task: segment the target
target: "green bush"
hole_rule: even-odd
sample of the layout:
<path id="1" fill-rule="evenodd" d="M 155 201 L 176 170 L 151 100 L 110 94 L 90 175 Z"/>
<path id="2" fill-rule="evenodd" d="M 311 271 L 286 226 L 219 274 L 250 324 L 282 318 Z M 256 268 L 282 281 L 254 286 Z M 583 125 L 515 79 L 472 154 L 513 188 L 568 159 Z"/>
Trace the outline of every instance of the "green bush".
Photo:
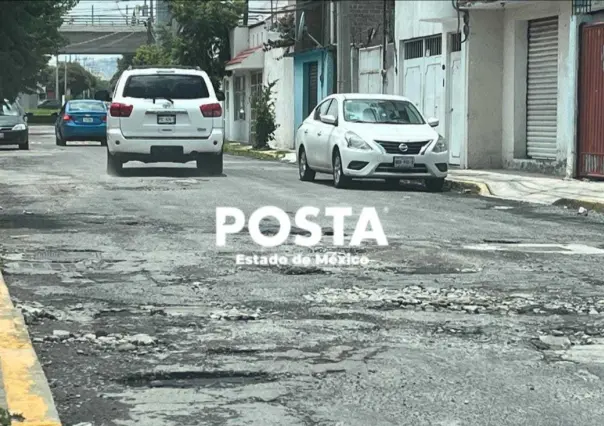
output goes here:
<path id="1" fill-rule="evenodd" d="M 255 111 L 256 117 L 253 124 L 256 136 L 253 145 L 253 149 L 265 149 L 269 148 L 269 142 L 274 140 L 274 133 L 278 126 L 276 123 L 275 108 L 272 91 L 277 81 L 276 80 L 263 87 L 259 91 L 252 96 L 251 103 Z"/>
<path id="2" fill-rule="evenodd" d="M 9 412 L 2 408 L 0 408 L 0 426 L 11 426 L 11 420 Z"/>

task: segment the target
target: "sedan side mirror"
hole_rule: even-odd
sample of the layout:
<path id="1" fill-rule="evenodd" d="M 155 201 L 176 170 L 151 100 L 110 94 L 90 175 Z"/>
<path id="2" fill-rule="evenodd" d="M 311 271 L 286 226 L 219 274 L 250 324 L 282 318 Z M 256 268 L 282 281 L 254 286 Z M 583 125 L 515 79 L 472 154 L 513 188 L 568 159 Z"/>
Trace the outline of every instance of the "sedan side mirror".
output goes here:
<path id="1" fill-rule="evenodd" d="M 336 117 L 335 117 L 331 115 L 324 115 L 320 117 L 320 120 L 324 123 L 332 125 L 336 125 L 337 120 Z"/>
<path id="2" fill-rule="evenodd" d="M 439 125 L 439 119 L 433 117 L 433 118 L 428 119 L 428 124 L 432 127 L 438 127 Z"/>

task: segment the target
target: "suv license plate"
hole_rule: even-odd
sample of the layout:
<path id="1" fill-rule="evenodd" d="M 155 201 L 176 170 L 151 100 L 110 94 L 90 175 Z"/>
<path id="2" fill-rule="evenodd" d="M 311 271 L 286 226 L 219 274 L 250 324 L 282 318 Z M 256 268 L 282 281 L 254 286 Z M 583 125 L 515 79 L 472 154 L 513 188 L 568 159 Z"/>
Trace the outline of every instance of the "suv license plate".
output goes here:
<path id="1" fill-rule="evenodd" d="M 414 166 L 414 157 L 407 157 L 397 156 L 399 157 L 394 157 L 394 167 L 397 168 L 402 168 L 406 169 L 415 167 Z"/>
<path id="2" fill-rule="evenodd" d="M 160 124 L 175 124 L 176 120 L 176 116 L 174 115 L 158 115 L 157 118 L 157 123 Z"/>

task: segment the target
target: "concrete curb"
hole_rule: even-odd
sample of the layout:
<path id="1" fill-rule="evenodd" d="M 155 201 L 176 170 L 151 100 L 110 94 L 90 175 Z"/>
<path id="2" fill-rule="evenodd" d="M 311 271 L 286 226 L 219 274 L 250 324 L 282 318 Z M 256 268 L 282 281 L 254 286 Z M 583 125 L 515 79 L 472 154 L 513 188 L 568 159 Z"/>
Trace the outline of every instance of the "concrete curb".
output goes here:
<path id="1" fill-rule="evenodd" d="M 488 185 L 484 183 L 454 179 L 448 177 L 447 180 L 451 185 L 451 189 L 458 190 L 467 190 L 474 194 L 482 196 L 493 196 L 493 195 Z"/>
<path id="2" fill-rule="evenodd" d="M 249 147 L 245 145 L 232 144 L 226 143 L 224 146 L 224 153 L 226 154 L 245 157 L 258 159 L 263 160 L 275 161 L 279 161 L 285 157 L 286 153 L 280 151 L 272 150 L 262 151 L 254 150 Z"/>
<path id="3" fill-rule="evenodd" d="M 5 282 L 0 272 L 0 368 L 2 372 L 2 384 L 9 413 L 13 416 L 17 416 L 20 420 L 13 420 L 13 425 L 41 426 L 61 426 L 61 424 L 48 383 L 30 339 L 24 319 L 20 311 L 14 307 Z"/>
<path id="4" fill-rule="evenodd" d="M 552 204 L 556 206 L 560 206 L 578 209 L 583 206 L 585 209 L 601 213 L 604 213 L 604 202 L 597 200 L 582 199 L 578 199 L 560 198 Z"/>

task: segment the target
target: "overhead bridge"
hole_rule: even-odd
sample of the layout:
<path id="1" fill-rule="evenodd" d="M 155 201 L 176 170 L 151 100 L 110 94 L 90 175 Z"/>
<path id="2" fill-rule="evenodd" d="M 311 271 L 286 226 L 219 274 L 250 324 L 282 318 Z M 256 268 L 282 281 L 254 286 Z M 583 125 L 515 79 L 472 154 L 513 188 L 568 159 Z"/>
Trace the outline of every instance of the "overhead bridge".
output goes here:
<path id="1" fill-rule="evenodd" d="M 60 32 L 66 40 L 66 45 L 61 48 L 58 54 L 97 54 L 110 55 L 133 54 L 142 45 L 146 44 L 148 40 L 147 29 L 144 21 L 123 17 L 98 17 L 77 15 L 79 16 L 66 16 Z"/>

